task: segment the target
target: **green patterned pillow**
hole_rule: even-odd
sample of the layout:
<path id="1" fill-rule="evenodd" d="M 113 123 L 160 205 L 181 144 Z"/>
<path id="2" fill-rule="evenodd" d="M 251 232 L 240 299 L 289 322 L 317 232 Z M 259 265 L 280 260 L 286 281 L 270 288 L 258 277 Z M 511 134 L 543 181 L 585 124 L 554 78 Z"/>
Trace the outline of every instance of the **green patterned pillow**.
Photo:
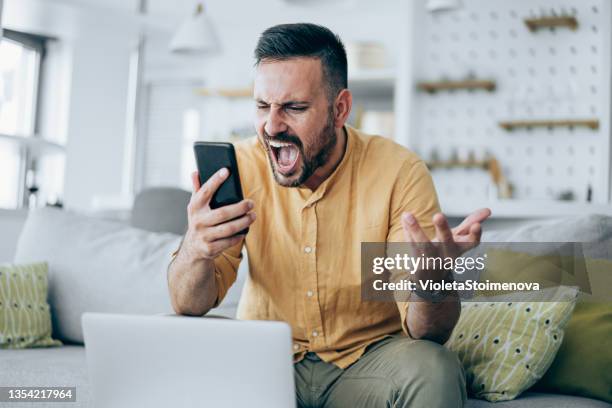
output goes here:
<path id="1" fill-rule="evenodd" d="M 446 346 L 457 353 L 465 368 L 468 390 L 477 397 L 493 402 L 513 399 L 540 379 L 551 364 L 561 344 L 563 337 L 563 330 L 571 315 L 576 302 L 577 289 L 572 287 L 559 287 L 542 290 L 549 292 L 546 298 L 554 301 L 502 301 L 492 298 L 485 301 L 463 303 L 461 316 Z M 505 299 L 513 295 L 505 295 Z"/>
<path id="2" fill-rule="evenodd" d="M 58 346 L 63 344 L 59 341 L 51 338 L 52 330 L 51 323 L 50 308 L 47 302 L 47 290 L 48 286 L 47 277 L 48 267 L 46 263 L 36 263 L 25 265 L 0 265 L 0 348 L 21 348 Z"/>

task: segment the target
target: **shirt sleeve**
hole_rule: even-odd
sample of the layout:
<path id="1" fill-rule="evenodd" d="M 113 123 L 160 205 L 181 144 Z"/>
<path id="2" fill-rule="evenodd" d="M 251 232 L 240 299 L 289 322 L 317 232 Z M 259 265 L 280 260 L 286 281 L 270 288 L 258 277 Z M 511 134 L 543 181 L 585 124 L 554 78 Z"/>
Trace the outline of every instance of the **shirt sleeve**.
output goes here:
<path id="1" fill-rule="evenodd" d="M 221 303 L 230 288 L 236 280 L 238 267 L 242 259 L 242 250 L 244 238 L 240 243 L 226 250 L 214 260 L 215 268 L 215 278 L 217 289 L 217 298 L 213 306 L 216 307 Z"/>
<path id="2" fill-rule="evenodd" d="M 433 215 L 440 211 L 437 195 L 430 172 L 422 160 L 405 164 L 400 171 L 394 190 L 391 201 L 390 225 L 387 242 L 405 242 L 401 219 L 402 213 L 407 211 L 412 213 L 427 236 L 432 240 L 435 236 L 435 229 L 432 219 Z M 410 337 L 406 321 L 410 302 L 398 301 L 397 306 L 399 311 L 403 332 Z"/>

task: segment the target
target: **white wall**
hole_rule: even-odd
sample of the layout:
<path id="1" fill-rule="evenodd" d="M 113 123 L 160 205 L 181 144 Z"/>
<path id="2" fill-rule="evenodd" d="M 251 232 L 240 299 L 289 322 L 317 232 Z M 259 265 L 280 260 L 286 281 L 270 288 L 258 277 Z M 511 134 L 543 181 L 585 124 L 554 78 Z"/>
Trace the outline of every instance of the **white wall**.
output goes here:
<path id="1" fill-rule="evenodd" d="M 65 198 L 67 206 L 82 209 L 90 208 L 94 196 L 120 194 L 122 189 L 123 165 L 123 155 L 125 132 L 130 46 L 116 33 L 108 34 L 94 30 L 85 32 L 74 42 L 70 116 L 68 128 Z"/>
<path id="2" fill-rule="evenodd" d="M 94 196 L 120 194 L 122 185 L 124 136 L 126 119 L 127 89 L 130 50 L 136 37 L 138 24 L 127 15 L 94 7 L 84 8 L 77 3 L 46 0 L 5 0 L 2 24 L 7 28 L 55 37 L 59 40 L 52 44 L 48 61 L 49 65 L 43 89 L 43 110 L 41 114 L 41 133 L 52 140 L 65 141 L 67 152 L 64 201 L 68 207 L 79 209 L 89 209 Z"/>
<path id="3" fill-rule="evenodd" d="M 403 26 L 407 23 L 404 16 L 405 10 L 401 0 L 382 0 L 378 1 L 354 0 L 335 1 L 327 3 L 317 1 L 314 6 L 291 6 L 279 0 L 262 0 L 255 2 L 242 2 L 238 14 L 235 3 L 219 0 L 206 1 L 206 10 L 216 27 L 222 50 L 218 55 L 204 57 L 199 60 L 182 58 L 170 55 L 167 51 L 170 36 L 156 36 L 149 42 L 147 70 L 149 77 L 159 78 L 200 75 L 198 79 L 205 79 L 210 86 L 238 86 L 248 84 L 253 74 L 253 50 L 261 32 L 271 26 L 283 23 L 310 22 L 324 25 L 340 35 L 344 42 L 355 41 L 380 41 L 387 47 L 392 65 L 396 62 L 398 50 L 406 40 Z M 154 1 L 151 10 L 155 13 Z"/>
<path id="4" fill-rule="evenodd" d="M 12 262 L 17 245 L 17 241 L 27 215 L 27 210 L 6 210 L 0 209 L 0 231 L 3 231 L 0 235 L 0 264 Z"/>

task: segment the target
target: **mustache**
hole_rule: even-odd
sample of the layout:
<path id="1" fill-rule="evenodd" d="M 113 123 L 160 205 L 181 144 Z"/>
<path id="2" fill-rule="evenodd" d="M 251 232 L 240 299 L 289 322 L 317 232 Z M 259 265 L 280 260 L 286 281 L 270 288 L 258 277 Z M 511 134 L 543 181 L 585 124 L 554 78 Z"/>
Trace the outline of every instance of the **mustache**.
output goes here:
<path id="1" fill-rule="evenodd" d="M 303 147 L 301 140 L 297 136 L 290 134 L 287 132 L 282 132 L 278 133 L 273 136 L 269 135 L 268 133 L 264 131 L 264 139 L 268 145 L 270 140 L 274 140 L 280 142 L 291 143 L 295 145 L 302 151 Z"/>

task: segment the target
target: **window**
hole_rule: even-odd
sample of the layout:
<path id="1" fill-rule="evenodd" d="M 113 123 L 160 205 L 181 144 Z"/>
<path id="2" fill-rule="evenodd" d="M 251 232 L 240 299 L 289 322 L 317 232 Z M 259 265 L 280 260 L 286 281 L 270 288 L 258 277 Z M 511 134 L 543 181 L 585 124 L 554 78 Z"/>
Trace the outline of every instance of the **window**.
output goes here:
<path id="1" fill-rule="evenodd" d="M 29 204 L 39 191 L 36 172 L 39 161 L 49 162 L 38 153 L 43 150 L 35 142 L 41 141 L 37 126 L 40 81 L 47 38 L 3 29 L 0 44 L 0 208 L 17 208 Z"/>
<path id="2" fill-rule="evenodd" d="M 0 46 L 0 133 L 15 136 L 31 136 L 34 132 L 39 73 L 42 58 L 43 44 L 33 41 L 21 34 L 5 30 Z"/>

